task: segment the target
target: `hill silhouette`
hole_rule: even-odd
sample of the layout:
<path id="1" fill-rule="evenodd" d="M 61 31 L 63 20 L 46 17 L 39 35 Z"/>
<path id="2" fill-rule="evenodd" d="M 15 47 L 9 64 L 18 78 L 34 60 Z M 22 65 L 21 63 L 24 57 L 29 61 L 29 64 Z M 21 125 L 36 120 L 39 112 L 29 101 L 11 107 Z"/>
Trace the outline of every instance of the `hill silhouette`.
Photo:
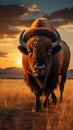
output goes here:
<path id="1" fill-rule="evenodd" d="M 70 69 L 67 73 L 67 77 L 70 79 L 73 79 L 73 69 Z"/>
<path id="2" fill-rule="evenodd" d="M 23 79 L 24 77 L 23 69 L 22 68 L 12 67 L 8 67 L 10 68 L 6 68 L 4 69 L 0 68 L 0 79 Z M 68 70 L 67 75 L 68 80 L 69 79 L 73 79 L 73 69 L 69 69 L 71 70 Z"/>
<path id="3" fill-rule="evenodd" d="M 8 68 L 2 69 L 0 67 L 0 79 L 23 79 L 24 75 L 23 73 L 23 69 L 21 68 L 12 67 Z"/>

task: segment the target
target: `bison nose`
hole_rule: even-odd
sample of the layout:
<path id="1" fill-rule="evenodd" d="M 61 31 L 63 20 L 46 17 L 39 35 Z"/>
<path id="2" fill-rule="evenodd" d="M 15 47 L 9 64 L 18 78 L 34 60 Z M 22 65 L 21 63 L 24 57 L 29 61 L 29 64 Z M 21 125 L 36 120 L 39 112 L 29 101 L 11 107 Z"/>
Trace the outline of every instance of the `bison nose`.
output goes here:
<path id="1" fill-rule="evenodd" d="M 39 71 L 44 70 L 46 69 L 46 65 L 44 64 L 38 63 L 37 62 L 34 66 L 35 71 Z"/>

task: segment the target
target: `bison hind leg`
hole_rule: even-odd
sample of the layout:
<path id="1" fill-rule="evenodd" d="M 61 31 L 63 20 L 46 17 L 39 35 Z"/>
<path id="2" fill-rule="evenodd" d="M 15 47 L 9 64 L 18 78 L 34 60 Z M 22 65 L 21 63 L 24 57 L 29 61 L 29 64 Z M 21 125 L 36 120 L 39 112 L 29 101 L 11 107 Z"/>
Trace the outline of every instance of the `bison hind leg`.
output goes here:
<path id="1" fill-rule="evenodd" d="M 64 85 L 66 81 L 67 72 L 66 74 L 65 72 L 62 76 L 60 83 L 60 96 L 59 103 L 63 101 L 63 97 Z"/>

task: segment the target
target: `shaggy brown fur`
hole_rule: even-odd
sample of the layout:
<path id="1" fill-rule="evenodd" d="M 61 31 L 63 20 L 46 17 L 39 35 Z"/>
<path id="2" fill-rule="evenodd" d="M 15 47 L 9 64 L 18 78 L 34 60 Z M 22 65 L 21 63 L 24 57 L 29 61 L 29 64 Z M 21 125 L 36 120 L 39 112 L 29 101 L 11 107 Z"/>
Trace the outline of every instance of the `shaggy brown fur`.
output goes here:
<path id="1" fill-rule="evenodd" d="M 57 40 L 55 39 L 57 39 L 55 34 L 52 32 L 44 28 L 45 29 L 40 28 L 36 28 L 38 29 L 28 30 L 30 31 L 26 33 L 24 38 L 24 42 L 27 42 L 27 40 L 34 36 L 42 36 L 49 37 L 53 42 Z"/>

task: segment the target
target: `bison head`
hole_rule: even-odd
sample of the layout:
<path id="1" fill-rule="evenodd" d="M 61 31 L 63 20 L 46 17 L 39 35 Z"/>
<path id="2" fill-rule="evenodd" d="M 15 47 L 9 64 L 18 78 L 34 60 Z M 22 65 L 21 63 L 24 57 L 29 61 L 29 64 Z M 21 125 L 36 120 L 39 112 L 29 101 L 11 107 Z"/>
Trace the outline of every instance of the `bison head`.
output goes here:
<path id="1" fill-rule="evenodd" d="M 48 27 L 47 28 L 49 21 L 48 24 L 46 19 L 40 20 L 35 21 L 37 22 L 33 22 L 36 24 L 33 24 L 31 28 L 28 30 L 23 31 L 20 36 L 20 41 L 21 45 L 18 47 L 21 52 L 25 55 L 28 56 L 29 61 L 28 62 L 33 74 L 35 75 L 33 76 L 39 77 L 37 78 L 44 77 L 49 71 L 51 66 L 52 60 L 52 56 L 56 54 L 61 48 L 59 44 L 60 40 L 60 36 L 58 32 L 54 29 L 53 30 Z"/>

